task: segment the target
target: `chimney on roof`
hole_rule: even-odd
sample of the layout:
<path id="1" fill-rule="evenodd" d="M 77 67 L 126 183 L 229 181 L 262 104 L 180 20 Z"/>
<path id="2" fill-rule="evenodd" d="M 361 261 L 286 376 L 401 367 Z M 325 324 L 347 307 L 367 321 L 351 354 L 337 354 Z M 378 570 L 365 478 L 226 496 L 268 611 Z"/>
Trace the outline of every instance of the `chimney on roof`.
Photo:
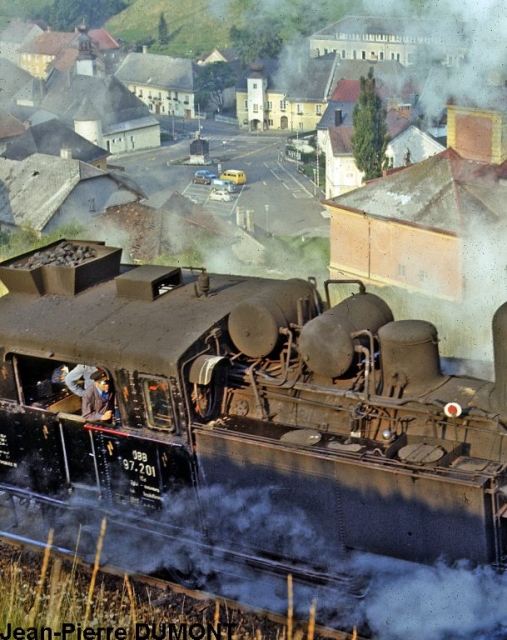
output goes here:
<path id="1" fill-rule="evenodd" d="M 342 111 L 341 109 L 335 109 L 335 119 L 334 117 L 335 126 L 337 126 L 341 125 L 343 120 Z"/>
<path id="2" fill-rule="evenodd" d="M 60 152 L 60 157 L 63 159 L 69 160 L 72 159 L 72 151 L 70 148 L 66 147 L 61 147 Z"/>

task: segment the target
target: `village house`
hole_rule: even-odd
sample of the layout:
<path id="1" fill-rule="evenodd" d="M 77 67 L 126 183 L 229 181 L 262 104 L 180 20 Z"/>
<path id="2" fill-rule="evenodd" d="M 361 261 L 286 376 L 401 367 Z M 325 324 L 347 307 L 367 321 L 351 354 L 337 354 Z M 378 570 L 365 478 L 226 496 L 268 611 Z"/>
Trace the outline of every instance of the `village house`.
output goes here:
<path id="1" fill-rule="evenodd" d="M 484 258 L 496 264 L 504 275 L 506 264 L 504 248 L 505 228 L 505 203 L 507 196 L 507 130 L 505 113 L 453 106 L 448 107 L 449 148 L 419 163 L 389 172 L 386 177 L 371 181 L 361 188 L 327 200 L 323 204 L 329 213 L 331 233 L 330 250 L 330 276 L 335 277 L 353 276 L 375 285 L 391 285 L 449 300 L 460 301 L 464 298 L 473 275 L 465 270 L 465 256 L 477 255 L 471 268 L 476 271 Z"/>
<path id="2" fill-rule="evenodd" d="M 9 113 L 0 108 L 0 154 L 6 149 L 8 145 L 21 136 L 22 136 L 26 129 L 25 125 L 19 120 Z"/>
<path id="3" fill-rule="evenodd" d="M 123 84 L 129 91 L 146 105 L 151 113 L 156 114 L 189 118 L 200 116 L 201 110 L 196 101 L 195 95 L 197 91 L 196 78 L 198 71 L 198 66 L 191 60 L 147 53 L 146 47 L 144 53 L 129 53 L 120 64 L 115 72 L 115 78 Z"/>
<path id="4" fill-rule="evenodd" d="M 32 125 L 41 123 L 55 118 L 70 127 L 78 134 L 93 144 L 111 154 L 123 153 L 142 149 L 156 148 L 160 146 L 160 123 L 152 116 L 144 103 L 130 92 L 115 76 L 97 74 L 96 58 L 89 33 L 84 28 L 79 35 L 79 54 L 72 69 L 62 72 L 54 69 L 46 81 L 34 79 L 17 96 L 18 107 L 25 110 L 26 118 Z"/>
<path id="5" fill-rule="evenodd" d="M 45 31 L 37 24 L 33 22 L 27 22 L 20 20 L 12 20 L 0 34 L 0 57 L 8 60 L 12 63 L 17 65 L 19 60 L 19 49 L 27 46 L 33 40 L 39 36 Z"/>
<path id="6" fill-rule="evenodd" d="M 457 39 L 449 37 L 443 38 L 445 32 L 449 36 L 453 29 L 458 33 L 460 25 L 455 21 L 446 26 L 444 21 L 437 22 L 413 17 L 370 16 L 361 16 L 350 15 L 337 22 L 309 36 L 310 56 L 315 57 L 325 56 L 330 53 L 336 53 L 341 59 L 362 60 L 370 62 L 391 60 L 400 62 L 404 67 L 416 63 L 419 48 L 424 47 L 432 51 L 433 56 L 439 51 L 443 62 L 450 66 L 459 66 L 465 55 L 465 48 L 461 45 L 457 47 L 452 44 Z"/>
<path id="7" fill-rule="evenodd" d="M 324 112 L 334 80 L 336 60 L 333 55 L 325 59 L 298 61 L 291 71 L 277 61 L 271 60 L 251 64 L 249 70 L 236 86 L 236 112 L 240 127 L 250 130 L 263 130 L 274 129 L 298 132 L 315 130 Z"/>
<path id="8" fill-rule="evenodd" d="M 2 153 L 2 157 L 12 160 L 22 161 L 33 154 L 38 153 L 66 158 L 72 158 L 80 160 L 105 171 L 107 170 L 107 159 L 110 155 L 106 150 L 92 143 L 55 118 L 27 128 L 23 127 L 22 133 L 13 140 L 7 143 L 5 149 Z M 1 112 L 0 114 L 0 126 L 1 124 Z"/>
<path id="9" fill-rule="evenodd" d="M 104 29 L 89 30 L 84 22 L 72 32 L 58 32 L 47 30 L 27 43 L 19 47 L 17 64 L 35 77 L 44 79 L 48 77 L 52 70 L 65 71 L 73 67 L 82 49 L 83 37 L 89 40 L 90 50 L 94 57 L 95 63 L 103 73 L 112 69 L 119 59 L 121 48 L 118 42 Z"/>
<path id="10" fill-rule="evenodd" d="M 358 80 L 341 79 L 338 83 L 320 123 L 318 127 L 318 143 L 325 153 L 326 163 L 325 198 L 331 198 L 363 186 L 364 173 L 358 169 L 353 155 L 352 136 L 354 132 L 353 121 L 353 114 L 360 92 L 360 84 Z M 386 154 L 390 168 L 395 168 L 419 162 L 446 149 L 442 145 L 412 123 L 410 119 L 411 111 L 402 101 L 400 107 L 390 109 L 387 114 L 386 123 L 389 139 Z M 379 85 L 379 94 L 386 96 L 392 95 L 386 85 Z M 383 101 L 396 105 L 396 100 L 392 97 Z"/>
<path id="11" fill-rule="evenodd" d="M 12 232 L 21 229 L 31 229 L 42 235 L 50 232 L 63 225 L 76 222 L 86 228 L 92 223 L 94 218 L 109 207 L 135 201 L 145 197 L 141 190 L 119 173 L 111 171 L 104 171 L 78 160 L 52 156 L 36 153 L 21 161 L 0 159 L 0 230 Z"/>

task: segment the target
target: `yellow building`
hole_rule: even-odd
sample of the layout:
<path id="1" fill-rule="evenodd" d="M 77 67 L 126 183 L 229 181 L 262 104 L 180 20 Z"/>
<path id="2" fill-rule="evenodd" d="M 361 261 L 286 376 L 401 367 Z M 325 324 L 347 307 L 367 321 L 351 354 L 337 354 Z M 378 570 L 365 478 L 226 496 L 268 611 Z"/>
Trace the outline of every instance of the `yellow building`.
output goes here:
<path id="1" fill-rule="evenodd" d="M 76 37 L 76 33 L 46 31 L 23 47 L 19 48 L 19 66 L 30 73 L 33 77 L 45 79 L 49 68 L 51 64 L 55 59 Z"/>
<path id="2" fill-rule="evenodd" d="M 250 130 L 269 130 L 307 131 L 314 130 L 319 122 L 326 107 L 330 92 L 335 85 L 334 76 L 336 71 L 335 57 L 322 59 L 306 60 L 301 64 L 295 66 L 291 73 L 287 72 L 275 61 L 252 64 L 248 72 L 236 88 L 236 108 L 239 126 Z"/>

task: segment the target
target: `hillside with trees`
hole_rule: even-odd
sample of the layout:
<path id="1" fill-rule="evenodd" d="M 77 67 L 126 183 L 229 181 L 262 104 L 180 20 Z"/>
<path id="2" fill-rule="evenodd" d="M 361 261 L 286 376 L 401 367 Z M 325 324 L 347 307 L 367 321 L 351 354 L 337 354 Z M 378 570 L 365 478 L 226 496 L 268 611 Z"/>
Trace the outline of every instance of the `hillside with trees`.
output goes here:
<path id="1" fill-rule="evenodd" d="M 102 0 L 98 3 L 87 0 L 19 0 L 15 4 L 8 0 L 0 0 L 0 28 L 4 28 L 9 21 L 18 17 L 22 19 L 43 19 L 55 30 L 69 31 L 82 22 L 84 16 L 91 27 L 104 26 L 113 36 L 124 41 L 126 45 L 138 50 L 144 45 L 149 45 L 150 52 L 190 58 L 209 53 L 216 48 L 236 47 L 243 61 L 276 56 L 282 46 L 296 37 L 305 36 L 339 19 L 349 13 L 361 13 L 361 3 L 350 0 L 322 0 L 311 7 L 302 0 L 282 0 L 271 8 L 252 0 L 224 0 L 220 2 L 205 0 L 188 0 L 184 3 L 174 0 Z"/>
<path id="2" fill-rule="evenodd" d="M 87 0 L 18 0 L 14 3 L 10 0 L 0 0 L 0 30 L 15 18 L 28 19 L 43 19 L 55 30 L 70 30 L 82 22 L 83 14 L 91 27 L 103 26 L 115 37 L 134 49 L 140 50 L 143 45 L 149 45 L 150 52 L 190 58 L 209 53 L 216 48 L 236 47 L 243 62 L 275 56 L 285 44 L 333 23 L 348 14 L 361 14 L 367 11 L 360 0 L 320 0 L 310 6 L 306 0 L 280 0 L 276 4 L 260 3 L 254 0 L 187 0 L 183 4 L 178 0 L 102 0 L 98 3 Z M 415 14 L 424 12 L 424 2 L 420 0 L 408 0 Z"/>

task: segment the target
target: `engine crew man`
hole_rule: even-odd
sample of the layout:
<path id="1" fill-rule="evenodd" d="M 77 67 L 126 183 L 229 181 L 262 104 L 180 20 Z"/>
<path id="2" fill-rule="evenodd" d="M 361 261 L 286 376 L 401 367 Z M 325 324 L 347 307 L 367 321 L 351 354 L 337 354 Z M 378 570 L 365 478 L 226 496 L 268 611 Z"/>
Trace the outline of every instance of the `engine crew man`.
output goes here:
<path id="1" fill-rule="evenodd" d="M 111 421 L 113 416 L 114 404 L 113 394 L 110 388 L 110 381 L 106 372 L 102 369 L 98 369 L 90 377 L 94 383 L 88 387 L 82 397 L 82 416 L 87 419 L 98 421 Z"/>

